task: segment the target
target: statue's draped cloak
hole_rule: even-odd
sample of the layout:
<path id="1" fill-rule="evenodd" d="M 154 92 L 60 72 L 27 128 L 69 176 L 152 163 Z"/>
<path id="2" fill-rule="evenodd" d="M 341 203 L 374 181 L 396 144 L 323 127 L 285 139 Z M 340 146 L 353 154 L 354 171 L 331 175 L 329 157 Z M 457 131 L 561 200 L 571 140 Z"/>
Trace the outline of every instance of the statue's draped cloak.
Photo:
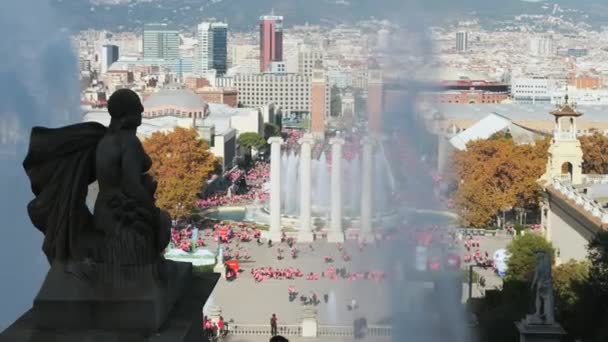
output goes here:
<path id="1" fill-rule="evenodd" d="M 95 158 L 97 145 L 106 133 L 107 128 L 99 123 L 88 122 L 57 128 L 33 127 L 31 134 L 28 154 L 22 164 L 30 180 L 32 191 L 36 197 L 28 204 L 28 213 L 32 222 L 44 235 L 43 250 L 50 262 L 56 261 L 81 260 L 91 257 L 95 253 L 94 249 L 93 236 L 97 234 L 94 230 L 93 217 L 86 204 L 86 198 L 89 184 L 95 181 Z"/>

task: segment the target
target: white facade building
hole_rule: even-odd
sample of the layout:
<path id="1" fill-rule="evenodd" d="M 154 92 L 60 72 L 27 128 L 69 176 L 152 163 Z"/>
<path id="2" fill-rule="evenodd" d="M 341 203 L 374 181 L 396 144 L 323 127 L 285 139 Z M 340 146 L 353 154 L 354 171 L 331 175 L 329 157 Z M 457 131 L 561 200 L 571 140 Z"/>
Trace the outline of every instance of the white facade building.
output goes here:
<path id="1" fill-rule="evenodd" d="M 309 50 L 305 51 L 300 51 L 298 54 L 298 73 L 308 77 L 312 77 L 313 70 L 314 66 L 317 61 L 321 61 L 325 65 L 324 61 L 325 57 L 323 52 L 317 51 L 312 51 Z"/>
<path id="2" fill-rule="evenodd" d="M 555 50 L 554 46 L 553 37 L 551 34 L 541 34 L 543 35 L 534 36 L 530 38 L 530 51 L 531 55 L 541 57 L 549 57 L 555 55 Z"/>
<path id="3" fill-rule="evenodd" d="M 287 115 L 299 113 L 310 113 L 311 107 L 311 78 L 298 74 L 267 74 L 255 74 L 251 75 L 239 74 L 234 76 L 234 86 L 239 90 L 239 102 L 245 106 L 258 108 L 272 103 L 281 109 L 283 114 Z M 329 87 L 327 87 L 328 94 L 326 98 L 329 98 Z"/>
<path id="4" fill-rule="evenodd" d="M 111 45 L 103 45 L 100 52 L 99 56 L 100 66 L 100 73 L 106 73 L 111 65 L 119 59 L 119 47 L 115 45 Z M 90 69 L 90 64 L 89 67 Z"/>
<path id="5" fill-rule="evenodd" d="M 204 22 L 199 24 L 197 28 L 197 36 L 198 44 L 195 50 L 195 57 L 194 62 L 195 66 L 195 73 L 199 75 L 204 73 L 213 68 L 213 36 L 212 24 L 208 22 Z"/>
<path id="6" fill-rule="evenodd" d="M 456 33 L 456 50 L 459 52 L 465 52 L 467 51 L 469 47 L 468 36 L 468 32 L 464 31 L 460 31 Z"/>
<path id="7" fill-rule="evenodd" d="M 562 93 L 560 97 L 560 91 L 563 87 L 562 82 L 563 81 L 544 76 L 525 76 L 521 77 L 513 77 L 511 80 L 511 92 L 514 103 L 552 103 L 559 100 L 558 98 L 564 98 Z"/>

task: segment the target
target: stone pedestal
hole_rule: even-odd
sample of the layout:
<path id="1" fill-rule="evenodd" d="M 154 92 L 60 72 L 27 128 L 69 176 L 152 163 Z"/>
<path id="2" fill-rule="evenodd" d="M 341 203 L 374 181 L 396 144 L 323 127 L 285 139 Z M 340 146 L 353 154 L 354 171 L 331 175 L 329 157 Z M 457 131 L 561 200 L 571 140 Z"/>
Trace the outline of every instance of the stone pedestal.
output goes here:
<path id="1" fill-rule="evenodd" d="M 297 238 L 298 242 L 305 243 L 311 243 L 314 239 L 311 223 L 311 204 L 312 174 L 311 165 L 312 153 L 311 151 L 314 140 L 311 134 L 305 134 L 299 142 L 301 146 L 300 163 L 300 227 Z"/>
<path id="2" fill-rule="evenodd" d="M 225 277 L 226 273 L 226 267 L 224 263 L 223 252 L 222 248 L 218 248 L 218 253 L 216 257 L 216 263 L 212 271 L 219 274 L 223 277 Z"/>
<path id="3" fill-rule="evenodd" d="M 318 335 L 318 328 L 317 313 L 315 309 L 308 306 L 304 311 L 301 324 L 302 330 L 302 337 L 309 337 L 316 338 Z"/>
<path id="4" fill-rule="evenodd" d="M 343 172 L 342 167 L 342 145 L 344 144 L 344 140 L 339 138 L 333 138 L 330 142 L 332 146 L 332 158 L 331 181 L 331 219 L 330 228 L 327 237 L 329 243 L 344 243 L 344 235 L 342 227 L 342 176 Z"/>
<path id="5" fill-rule="evenodd" d="M 169 262 L 169 264 L 151 269 L 144 268 L 139 270 L 122 268 L 120 272 L 115 272 L 104 266 L 96 265 L 52 265 L 32 308 L 23 315 L 0 335 L 0 341 L 23 342 L 45 342 L 50 341 L 73 342 L 96 341 L 163 342 L 187 342 L 201 341 L 202 331 L 202 308 L 220 276 L 214 273 L 192 274 L 190 263 Z"/>
<path id="6" fill-rule="evenodd" d="M 566 333 L 559 323 L 556 322 L 552 323 L 546 323 L 532 315 L 528 315 L 525 319 L 515 323 L 515 324 L 519 331 L 520 335 L 520 342 L 561 342 Z"/>
<path id="7" fill-rule="evenodd" d="M 276 243 L 280 242 L 281 238 L 281 144 L 283 143 L 283 139 L 279 137 L 271 137 L 268 141 L 271 146 L 271 156 L 270 179 L 271 186 L 270 199 L 270 227 L 266 237 Z"/>
<path id="8" fill-rule="evenodd" d="M 373 166 L 372 152 L 373 148 L 373 141 L 369 138 L 365 137 L 363 141 L 362 154 L 362 165 L 361 210 L 360 227 L 359 240 L 367 242 L 374 240 L 372 229 L 372 188 Z"/>

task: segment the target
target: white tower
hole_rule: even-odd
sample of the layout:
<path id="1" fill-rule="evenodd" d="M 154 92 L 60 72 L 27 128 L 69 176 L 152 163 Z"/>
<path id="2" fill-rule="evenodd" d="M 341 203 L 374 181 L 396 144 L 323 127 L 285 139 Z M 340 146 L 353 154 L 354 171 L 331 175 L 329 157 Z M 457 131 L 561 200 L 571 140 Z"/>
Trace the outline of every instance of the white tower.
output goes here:
<path id="1" fill-rule="evenodd" d="M 546 172 L 542 179 L 549 181 L 555 178 L 559 178 L 563 181 L 567 181 L 573 184 L 582 184 L 582 170 L 583 154 L 580 142 L 577 138 L 576 119 L 583 114 L 577 111 L 575 105 L 568 103 L 568 96 L 566 95 L 564 105 L 560 106 L 555 110 L 550 113 L 555 117 L 555 125 L 554 134 L 551 145 L 548 152 L 548 159 Z"/>

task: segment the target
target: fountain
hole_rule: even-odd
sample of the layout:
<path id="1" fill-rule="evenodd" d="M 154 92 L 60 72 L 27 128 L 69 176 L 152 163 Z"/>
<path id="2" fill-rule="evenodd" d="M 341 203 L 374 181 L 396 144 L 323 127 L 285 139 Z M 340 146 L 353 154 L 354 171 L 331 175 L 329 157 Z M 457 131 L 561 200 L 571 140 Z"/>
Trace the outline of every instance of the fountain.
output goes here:
<path id="1" fill-rule="evenodd" d="M 360 220 L 362 206 L 362 194 L 363 174 L 362 149 L 355 151 L 353 158 L 341 157 L 341 172 L 333 176 L 340 180 L 340 186 L 333 187 L 331 174 L 332 164 L 328 160 L 327 153 L 324 149 L 317 158 L 309 157 L 307 153 L 305 158 L 310 158 L 310 181 L 302 179 L 302 163 L 303 144 L 307 136 L 300 142 L 302 151 L 287 150 L 283 149 L 278 156 L 280 171 L 279 187 L 281 227 L 286 228 L 298 229 L 309 222 L 302 221 L 302 210 L 309 210 L 302 206 L 302 201 L 307 195 L 302 194 L 303 189 L 309 189 L 311 201 L 310 205 L 310 224 L 329 228 L 332 200 L 340 201 L 339 207 L 335 207 L 336 213 L 353 226 L 361 225 Z M 390 195 L 393 191 L 392 175 L 389 164 L 379 144 L 375 144 L 370 140 L 371 157 L 369 158 L 370 168 L 367 174 L 369 178 L 368 183 L 370 197 L 365 201 L 369 218 L 367 226 L 388 220 L 394 220 L 394 215 L 386 215 L 397 211 L 391 207 Z M 266 204 L 255 209 L 249 205 L 246 217 L 256 222 L 267 223 L 271 221 L 271 210 Z M 342 223 L 334 222 L 334 230 L 341 230 Z M 333 232 L 334 240 L 339 241 L 338 232 Z M 272 176 L 266 187 L 272 189 Z M 342 194 L 338 196 L 332 195 L 332 191 L 338 191 Z M 306 143 L 314 144 L 313 140 L 306 140 Z M 332 155 L 332 161 L 336 161 L 336 156 Z M 336 151 L 342 151 L 340 146 Z M 334 216 L 333 221 L 338 221 Z M 257 212 L 251 213 L 251 209 Z"/>

